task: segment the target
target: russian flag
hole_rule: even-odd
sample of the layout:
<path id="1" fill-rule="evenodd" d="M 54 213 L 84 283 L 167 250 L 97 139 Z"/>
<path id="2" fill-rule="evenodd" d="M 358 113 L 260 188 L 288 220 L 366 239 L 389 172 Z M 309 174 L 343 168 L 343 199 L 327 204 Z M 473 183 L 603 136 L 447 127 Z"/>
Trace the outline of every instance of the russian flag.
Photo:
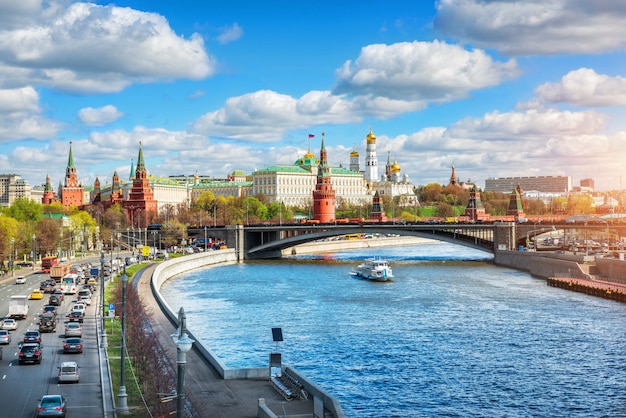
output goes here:
<path id="1" fill-rule="evenodd" d="M 314 138 L 314 134 L 308 134 L 308 138 Z"/>

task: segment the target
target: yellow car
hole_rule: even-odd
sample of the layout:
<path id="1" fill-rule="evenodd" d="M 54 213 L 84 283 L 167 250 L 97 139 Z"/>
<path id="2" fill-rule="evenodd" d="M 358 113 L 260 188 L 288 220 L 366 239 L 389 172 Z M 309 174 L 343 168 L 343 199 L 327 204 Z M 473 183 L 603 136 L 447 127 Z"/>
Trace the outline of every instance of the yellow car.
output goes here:
<path id="1" fill-rule="evenodd" d="M 87 284 L 90 285 L 97 285 L 97 280 L 92 278 L 88 280 Z"/>
<path id="2" fill-rule="evenodd" d="M 44 298 L 44 294 L 41 290 L 37 289 L 34 289 L 31 293 L 29 297 L 29 299 L 34 300 L 36 300 L 34 299 L 40 300 Z"/>

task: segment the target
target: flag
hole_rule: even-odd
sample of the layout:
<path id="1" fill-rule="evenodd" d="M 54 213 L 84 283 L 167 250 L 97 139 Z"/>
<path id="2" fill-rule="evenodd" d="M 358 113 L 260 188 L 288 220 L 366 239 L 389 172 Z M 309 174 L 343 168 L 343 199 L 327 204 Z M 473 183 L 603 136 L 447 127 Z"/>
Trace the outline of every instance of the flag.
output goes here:
<path id="1" fill-rule="evenodd" d="M 308 134 L 308 138 L 314 138 L 314 134 Z"/>

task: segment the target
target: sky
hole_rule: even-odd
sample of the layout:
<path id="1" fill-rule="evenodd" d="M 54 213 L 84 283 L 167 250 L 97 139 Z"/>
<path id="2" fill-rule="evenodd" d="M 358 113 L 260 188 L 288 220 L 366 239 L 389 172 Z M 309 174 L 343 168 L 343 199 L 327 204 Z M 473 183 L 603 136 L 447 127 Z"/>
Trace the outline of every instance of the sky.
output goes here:
<path id="1" fill-rule="evenodd" d="M 571 176 L 575 186 L 584 178 L 593 178 L 597 190 L 622 189 L 626 166 L 626 2 L 619 0 L 437 0 L 299 1 L 127 0 L 94 2 L 27 0 L 0 0 L 0 174 L 17 173 L 33 186 L 41 185 L 49 174 L 53 187 L 63 181 L 71 147 L 80 182 L 89 187 L 97 177 L 103 185 L 111 182 L 114 170 L 126 180 L 141 144 L 148 173 L 155 176 L 195 175 L 223 178 L 237 169 L 250 173 L 275 164 L 292 164 L 309 149 L 317 155 L 324 135 L 330 166 L 349 166 L 349 153 L 356 148 L 364 169 L 365 138 L 371 128 L 376 135 L 380 174 L 388 158 L 397 162 L 413 184 L 448 183 L 453 165 L 460 181 L 472 181 L 483 187 L 487 178 L 518 176 Z"/>

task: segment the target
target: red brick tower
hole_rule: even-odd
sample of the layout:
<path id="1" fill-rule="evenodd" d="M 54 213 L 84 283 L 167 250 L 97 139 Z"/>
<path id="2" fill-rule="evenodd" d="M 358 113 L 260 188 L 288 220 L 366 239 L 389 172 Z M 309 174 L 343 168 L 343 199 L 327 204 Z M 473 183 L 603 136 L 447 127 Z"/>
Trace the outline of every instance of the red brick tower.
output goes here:
<path id="1" fill-rule="evenodd" d="M 61 191 L 61 203 L 67 208 L 74 206 L 79 207 L 83 206 L 84 190 L 78 179 L 76 167 L 74 163 L 71 144 L 73 143 L 70 141 L 70 146 L 68 162 L 66 169 L 65 181 Z"/>
<path id="2" fill-rule="evenodd" d="M 459 186 L 459 183 L 457 177 L 455 173 L 455 167 L 453 164 L 451 168 L 452 169 L 451 178 L 450 176 L 449 186 Z"/>
<path id="3" fill-rule="evenodd" d="M 53 202 L 54 201 L 55 193 L 51 185 L 49 175 L 47 175 L 46 178 L 46 182 L 44 188 L 44 192 L 42 198 L 42 204 L 49 204 Z"/>
<path id="4" fill-rule="evenodd" d="M 484 221 L 489 219 L 489 214 L 486 214 L 484 206 L 482 203 L 480 193 L 474 185 L 470 191 L 470 198 L 468 202 L 467 206 L 465 210 L 465 215 L 469 217 L 470 220 L 475 221 Z"/>
<path id="5" fill-rule="evenodd" d="M 112 206 L 116 204 L 121 204 L 123 200 L 123 195 L 119 178 L 117 171 L 114 171 L 112 182 L 110 205 Z"/>
<path id="6" fill-rule="evenodd" d="M 317 180 L 315 190 L 312 192 L 313 196 L 313 203 L 314 219 L 323 223 L 335 221 L 335 199 L 336 191 L 332 188 L 331 171 L 327 161 L 327 154 L 324 139 L 324 132 L 322 132 L 322 141 L 320 153 L 320 162 L 317 176 Z"/>
<path id="7" fill-rule="evenodd" d="M 137 166 L 135 170 L 135 176 L 133 180 L 133 184 L 127 200 L 123 201 L 123 206 L 132 225 L 132 227 L 145 228 L 157 214 L 158 207 L 158 203 L 154 198 L 154 194 L 150 186 L 144 161 L 141 143 L 140 144 Z"/>
<path id="8" fill-rule="evenodd" d="M 524 218 L 525 216 L 523 209 L 521 196 L 523 192 L 519 183 L 516 188 L 512 192 L 510 196 L 509 205 L 507 211 L 507 216 L 514 216 L 516 220 L 520 218 Z"/>

